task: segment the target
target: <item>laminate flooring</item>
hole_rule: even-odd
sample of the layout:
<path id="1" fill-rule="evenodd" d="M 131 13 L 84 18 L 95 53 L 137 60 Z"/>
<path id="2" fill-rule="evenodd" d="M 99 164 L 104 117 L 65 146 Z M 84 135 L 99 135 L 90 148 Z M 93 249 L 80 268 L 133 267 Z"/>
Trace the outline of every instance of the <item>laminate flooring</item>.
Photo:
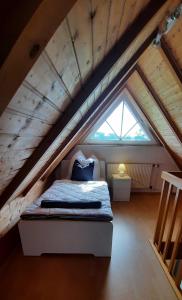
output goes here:
<path id="1" fill-rule="evenodd" d="M 55 300 L 59 299 L 68 300 L 175 300 L 177 299 L 155 255 L 148 241 L 153 235 L 159 199 L 159 194 L 148 194 L 133 194 L 130 202 L 113 202 L 114 223 L 113 246 L 111 259 L 105 258 L 96 258 L 90 255 L 47 255 L 39 257 L 24 257 L 22 253 L 21 247 L 17 247 L 9 258 L 2 266 L 0 270 L 0 300 Z"/>

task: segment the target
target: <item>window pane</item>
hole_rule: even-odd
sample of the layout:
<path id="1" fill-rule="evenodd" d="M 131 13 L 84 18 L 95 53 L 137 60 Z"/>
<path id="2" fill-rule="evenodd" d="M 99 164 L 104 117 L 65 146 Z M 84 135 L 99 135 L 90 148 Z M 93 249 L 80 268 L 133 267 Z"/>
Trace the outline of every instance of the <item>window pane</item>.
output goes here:
<path id="1" fill-rule="evenodd" d="M 101 126 L 91 137 L 91 139 L 95 140 L 106 141 L 104 140 L 110 141 L 115 140 L 119 140 L 118 136 L 115 134 L 106 122 L 104 122 Z"/>
<path id="2" fill-rule="evenodd" d="M 122 138 L 134 125 L 135 123 L 136 125 L 137 121 L 126 105 L 124 105 L 124 113 L 123 117 L 122 132 Z"/>
<path id="3" fill-rule="evenodd" d="M 147 135 L 141 127 L 140 124 L 137 123 L 128 133 L 128 134 L 121 139 L 124 141 L 150 141 L 149 137 Z"/>
<path id="4" fill-rule="evenodd" d="M 111 114 L 107 119 L 107 121 L 114 131 L 118 136 L 119 138 L 121 135 L 121 123 L 123 107 L 123 103 L 122 101 L 118 107 L 117 105 L 117 107 Z"/>

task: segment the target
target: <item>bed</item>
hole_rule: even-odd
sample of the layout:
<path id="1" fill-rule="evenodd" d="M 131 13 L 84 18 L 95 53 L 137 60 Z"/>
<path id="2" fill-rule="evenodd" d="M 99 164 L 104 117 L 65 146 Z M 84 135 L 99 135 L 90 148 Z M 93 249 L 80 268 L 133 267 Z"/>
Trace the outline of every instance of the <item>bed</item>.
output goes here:
<path id="1" fill-rule="evenodd" d="M 24 255 L 39 256 L 45 253 L 61 253 L 68 254 L 72 253 L 77 254 L 91 254 L 98 256 L 111 257 L 113 227 L 109 193 L 107 183 L 102 179 L 98 181 L 89 181 L 85 182 L 73 181 L 67 179 L 55 180 L 53 185 L 46 191 L 33 203 L 28 207 L 22 215 L 19 225 L 19 229 Z M 97 209 L 96 208 L 88 209 L 42 208 L 40 207 L 41 201 L 46 199 L 52 199 L 57 200 L 62 199 L 71 201 L 76 199 L 81 201 L 84 199 L 89 201 L 102 200 L 102 204 L 101 208 Z M 64 178 L 64 173 L 67 168 L 69 161 L 63 161 L 61 169 L 62 175 Z M 100 162 L 101 170 L 101 177 L 105 179 L 105 166 L 104 162 Z"/>

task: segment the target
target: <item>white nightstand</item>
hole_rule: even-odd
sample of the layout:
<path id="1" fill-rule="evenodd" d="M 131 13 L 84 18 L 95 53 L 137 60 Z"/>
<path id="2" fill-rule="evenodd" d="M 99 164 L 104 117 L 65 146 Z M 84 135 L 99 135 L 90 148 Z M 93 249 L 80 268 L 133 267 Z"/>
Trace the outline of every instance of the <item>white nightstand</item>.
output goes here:
<path id="1" fill-rule="evenodd" d="M 113 200 L 116 201 L 128 201 L 130 200 L 131 182 L 131 177 L 130 177 L 127 175 L 126 175 L 122 177 L 118 174 L 112 174 L 112 182 L 113 196 Z"/>

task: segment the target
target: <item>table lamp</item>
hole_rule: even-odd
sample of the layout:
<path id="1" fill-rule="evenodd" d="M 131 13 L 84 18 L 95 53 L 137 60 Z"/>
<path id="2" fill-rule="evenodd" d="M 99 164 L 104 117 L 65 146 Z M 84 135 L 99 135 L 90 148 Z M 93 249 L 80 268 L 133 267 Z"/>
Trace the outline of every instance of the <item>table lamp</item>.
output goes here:
<path id="1" fill-rule="evenodd" d="M 119 171 L 119 175 L 122 177 L 125 176 L 126 169 L 125 164 L 121 163 L 123 164 L 119 164 L 118 171 Z"/>

